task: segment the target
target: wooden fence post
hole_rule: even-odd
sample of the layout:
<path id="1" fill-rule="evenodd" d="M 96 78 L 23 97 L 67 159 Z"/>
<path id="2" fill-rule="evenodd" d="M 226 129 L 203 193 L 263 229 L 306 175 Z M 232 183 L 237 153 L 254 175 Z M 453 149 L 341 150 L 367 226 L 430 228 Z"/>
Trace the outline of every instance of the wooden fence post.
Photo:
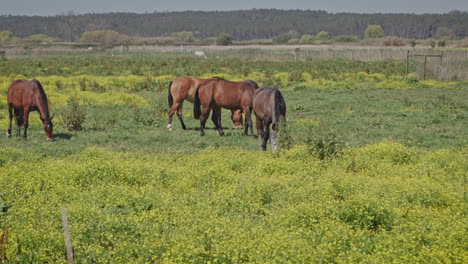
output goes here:
<path id="1" fill-rule="evenodd" d="M 62 227 L 63 225 L 64 239 L 66 252 L 67 260 L 69 264 L 74 264 L 74 250 L 73 250 L 71 237 L 69 224 L 68 221 L 67 209 L 63 206 L 61 209 Z"/>
<path id="2" fill-rule="evenodd" d="M 406 69 L 405 76 L 405 80 L 407 80 L 407 78 L 409 70 L 409 55 L 410 51 L 408 50 L 407 49 L 406 62 Z"/>

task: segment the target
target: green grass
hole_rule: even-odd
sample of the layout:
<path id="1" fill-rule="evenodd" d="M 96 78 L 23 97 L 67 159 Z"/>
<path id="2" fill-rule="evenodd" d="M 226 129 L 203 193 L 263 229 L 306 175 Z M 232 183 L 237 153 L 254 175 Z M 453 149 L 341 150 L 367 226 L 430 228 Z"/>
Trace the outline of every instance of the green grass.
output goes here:
<path id="1" fill-rule="evenodd" d="M 452 89 L 429 89 L 393 90 L 380 89 L 350 90 L 333 89 L 329 90 L 287 91 L 283 92 L 288 108 L 287 118 L 289 134 L 294 145 L 305 145 L 307 140 L 319 136 L 333 135 L 346 146 L 361 146 L 386 140 L 393 140 L 408 146 L 427 148 L 461 148 L 467 145 L 467 104 L 468 98 L 466 90 Z M 14 137 L 8 141 L 5 137 L 0 138 L 2 145 L 23 148 L 48 155 L 70 154 L 90 146 L 102 146 L 113 150 L 126 152 L 141 150 L 145 152 L 182 152 L 189 153 L 210 147 L 238 147 L 249 150 L 259 150 L 260 141 L 242 135 L 242 130 L 234 130 L 228 110 L 223 110 L 222 124 L 226 133 L 226 137 L 219 137 L 211 121 L 207 122 L 208 130 L 205 137 L 199 137 L 199 122 L 192 118 L 193 105 L 188 102 L 184 104 L 184 118 L 189 130 L 182 130 L 178 118 L 174 116 L 173 121 L 174 131 L 166 131 L 167 117 L 165 110 L 166 93 L 138 93 L 160 107 L 152 109 L 143 108 L 139 110 L 146 119 L 138 117 L 134 107 L 126 106 L 91 106 L 85 107 L 87 115 L 82 131 L 69 132 L 60 126 L 59 117 L 55 123 L 55 132 L 58 139 L 53 145 L 44 142 L 44 135 L 36 113 L 30 117 L 37 122 L 30 127 L 28 142 Z M 6 109 L 2 107 L 3 111 L 0 117 L 4 125 L 7 120 Z M 60 115 L 63 108 L 52 110 Z"/>

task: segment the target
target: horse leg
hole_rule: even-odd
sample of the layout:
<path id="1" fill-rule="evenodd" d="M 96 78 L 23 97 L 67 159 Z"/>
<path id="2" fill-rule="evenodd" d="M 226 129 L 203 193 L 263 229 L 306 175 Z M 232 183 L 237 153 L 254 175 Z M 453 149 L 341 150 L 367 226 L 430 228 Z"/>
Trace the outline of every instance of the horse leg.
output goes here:
<path id="1" fill-rule="evenodd" d="M 8 139 L 9 138 L 11 137 L 12 122 L 13 116 L 13 108 L 12 110 L 13 106 L 12 105 L 8 105 L 9 117 L 9 127 L 6 135 Z"/>
<path id="2" fill-rule="evenodd" d="M 183 102 L 182 102 L 177 109 L 177 115 L 181 124 L 183 130 L 186 130 L 186 125 L 185 125 L 183 120 L 182 115 Z"/>
<path id="3" fill-rule="evenodd" d="M 224 136 L 224 133 L 222 129 L 221 122 L 221 108 L 218 106 L 213 108 L 212 120 L 214 124 L 217 129 L 220 136 Z"/>
<path id="4" fill-rule="evenodd" d="M 177 103 L 179 102 L 175 102 L 171 107 L 169 111 L 168 122 L 167 129 L 170 131 L 172 131 L 172 118 L 177 109 L 179 104 Z"/>
<path id="5" fill-rule="evenodd" d="M 246 124 L 245 128 L 244 129 L 244 135 L 248 135 L 248 131 L 250 128 L 250 136 L 255 137 L 254 133 L 253 132 L 253 127 L 252 116 L 251 114 L 252 108 L 246 108 L 248 109 L 244 109 L 246 120 L 245 124 Z"/>
<path id="6" fill-rule="evenodd" d="M 200 121 L 200 135 L 203 136 L 205 135 L 204 131 L 206 123 L 207 120 L 211 110 L 212 109 L 208 106 L 203 106 L 203 108 L 199 119 Z"/>
<path id="7" fill-rule="evenodd" d="M 264 132 L 262 134 L 262 144 L 261 146 L 263 151 L 267 150 L 266 149 L 267 141 L 268 141 L 270 132 L 269 125 L 267 122 L 265 125 L 264 123 Z"/>
<path id="8" fill-rule="evenodd" d="M 23 124 L 23 114 L 21 109 L 19 108 L 14 107 L 14 116 L 16 121 L 17 127 L 17 129 L 16 136 L 20 136 L 21 127 Z"/>
<path id="9" fill-rule="evenodd" d="M 278 128 L 279 130 L 278 124 L 273 124 L 272 127 L 273 132 L 272 133 L 270 141 L 272 148 L 272 149 L 275 153 L 278 149 Z"/>
<path id="10" fill-rule="evenodd" d="M 257 117 L 256 120 L 256 122 L 257 132 L 260 137 L 263 138 L 263 133 L 264 133 L 263 131 L 264 127 L 263 129 L 263 124 L 261 119 Z"/>
<path id="11" fill-rule="evenodd" d="M 29 123 L 28 125 L 29 109 L 28 111 L 27 109 L 23 111 L 23 117 L 24 131 L 24 135 L 23 137 L 26 141 L 27 137 L 27 131 L 28 127 Z"/>

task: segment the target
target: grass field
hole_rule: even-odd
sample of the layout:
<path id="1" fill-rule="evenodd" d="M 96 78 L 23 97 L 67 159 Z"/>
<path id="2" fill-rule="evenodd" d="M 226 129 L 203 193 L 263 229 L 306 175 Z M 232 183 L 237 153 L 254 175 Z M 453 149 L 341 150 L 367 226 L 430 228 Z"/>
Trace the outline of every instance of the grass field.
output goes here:
<path id="1" fill-rule="evenodd" d="M 366 62 L 342 60 L 284 61 L 213 59 L 201 60 L 173 54 L 157 55 L 146 58 L 131 53 L 124 56 L 107 56 L 103 54 L 66 54 L 38 57 L 30 61 L 20 58 L 0 61 L 0 101 L 5 102 L 7 85 L 16 77 L 36 78 L 42 82 L 51 102 L 51 112 L 56 114 L 54 129 L 57 141 L 48 144 L 37 114 L 32 114 L 28 140 L 0 137 L 0 263 L 66 263 L 59 208 L 68 207 L 76 263 L 83 263 L 343 263 L 463 263 L 467 256 L 466 203 L 468 85 L 463 81 L 421 81 L 412 74 L 408 80 L 404 80 L 405 63 L 397 61 Z M 174 131 L 167 131 L 167 81 L 178 75 L 209 77 L 215 75 L 234 80 L 253 79 L 261 85 L 279 86 L 288 105 L 287 124 L 281 135 L 282 147 L 278 153 L 260 152 L 260 140 L 244 136 L 232 126 L 228 111 L 224 110 L 222 121 L 227 137 L 219 137 L 215 129 L 207 129 L 205 137 L 199 137 L 198 122 L 192 118 L 192 104 L 184 104 L 184 118 L 189 130 L 182 130 L 176 117 L 173 121 Z M 71 111 L 69 98 L 75 98 L 86 115 L 82 131 L 67 131 L 65 116 Z M 0 105 L 0 129 L 5 132 L 8 124 L 6 104 Z M 209 120 L 207 128 L 215 128 Z"/>

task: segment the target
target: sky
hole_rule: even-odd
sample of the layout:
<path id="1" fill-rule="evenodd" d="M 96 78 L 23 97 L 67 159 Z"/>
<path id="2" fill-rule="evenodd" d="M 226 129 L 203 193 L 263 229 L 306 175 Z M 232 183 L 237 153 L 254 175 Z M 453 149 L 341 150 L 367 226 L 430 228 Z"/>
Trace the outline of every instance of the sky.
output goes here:
<path id="1" fill-rule="evenodd" d="M 34 15 L 49 16 L 65 14 L 71 11 L 76 14 L 95 13 L 121 12 L 150 13 L 154 12 L 196 10 L 211 11 L 241 10 L 257 8 L 296 9 L 324 10 L 331 13 L 343 12 L 364 13 L 414 13 L 418 14 L 427 13 L 445 13 L 454 10 L 468 11 L 468 0 L 286 0 L 194 0 L 0 0 L 0 15 Z"/>

